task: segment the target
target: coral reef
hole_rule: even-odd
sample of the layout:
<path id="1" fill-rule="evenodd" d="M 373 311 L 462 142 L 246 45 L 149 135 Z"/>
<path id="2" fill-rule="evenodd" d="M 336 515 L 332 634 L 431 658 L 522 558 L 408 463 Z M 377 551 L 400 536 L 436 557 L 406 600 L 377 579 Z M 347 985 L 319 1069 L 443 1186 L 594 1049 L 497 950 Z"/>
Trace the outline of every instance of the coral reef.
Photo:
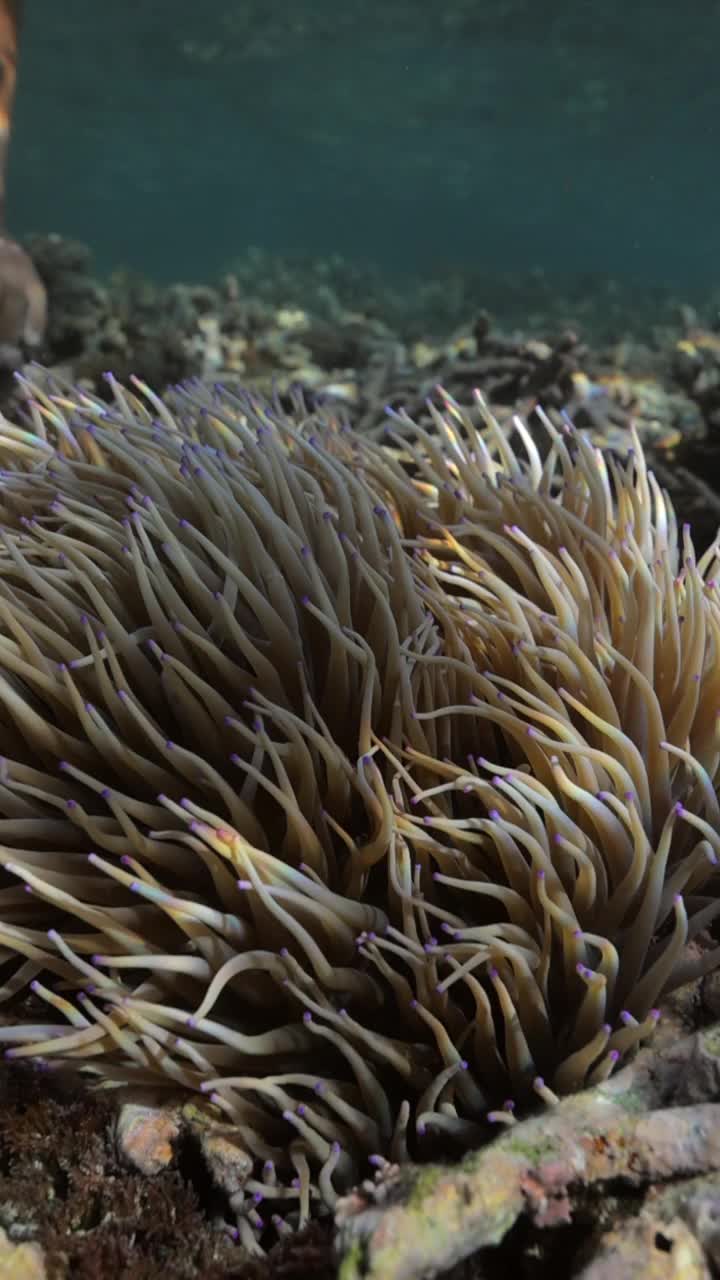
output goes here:
<path id="1" fill-rule="evenodd" d="M 715 420 L 718 344 L 712 326 L 718 299 L 708 296 L 699 311 L 657 289 L 628 289 L 606 279 L 560 280 L 555 277 L 447 273 L 401 286 L 337 258 L 292 261 L 251 250 L 217 286 L 181 284 L 163 286 L 121 273 L 102 283 L 94 277 L 88 248 L 57 236 L 34 236 L 26 244 L 49 296 L 49 325 L 39 358 L 61 375 L 107 399 L 104 371 L 109 367 L 124 381 L 134 374 L 160 389 L 194 375 L 287 398 L 296 386 L 315 400 L 339 404 L 359 431 L 382 430 L 388 404 L 432 428 L 428 404 L 440 383 L 465 407 L 472 407 L 473 389 L 479 384 L 501 423 L 520 410 L 531 421 L 538 401 L 559 426 L 565 410 L 601 445 L 624 454 L 631 445 L 630 422 L 634 423 L 653 468 L 684 517 L 692 520 L 697 546 L 708 546 L 720 519 L 720 502 L 712 488 L 718 470 Z M 0 371 L 0 406 L 12 417 L 17 409 L 17 386 Z"/>
<path id="2" fill-rule="evenodd" d="M 73 1064 L 111 1084 L 160 1084 L 206 1095 L 242 1141 L 248 1168 L 230 1202 L 240 1240 L 249 1250 L 335 1206 L 371 1162 L 465 1149 L 515 1117 L 508 1096 L 525 1107 L 603 1080 L 654 1030 L 660 996 L 719 963 L 707 931 L 718 911 L 718 564 L 714 545 L 697 562 L 639 448 L 623 467 L 547 417 L 544 458 L 518 416 L 503 431 L 478 396 L 469 412 L 447 395 L 432 432 L 396 413 L 381 444 L 356 433 L 332 410 L 311 412 L 195 381 L 163 400 L 141 383 L 131 392 L 109 378 L 110 403 L 41 378 L 25 385 L 27 428 L 2 424 L 0 701 L 4 710 L 0 804 L 4 875 L 0 906 L 6 1012 L 0 1032 L 9 1059 Z"/>
<path id="3" fill-rule="evenodd" d="M 519 410 L 531 416 L 538 400 L 558 425 L 564 409 L 604 447 L 627 451 L 631 421 L 680 508 L 691 514 L 704 544 L 712 537 L 720 508 L 708 492 L 706 443 L 713 449 L 717 340 L 693 309 L 653 290 L 629 291 L 607 281 L 561 281 L 555 278 L 443 276 L 401 288 L 338 259 L 287 262 L 252 250 L 217 286 L 178 284 L 163 287 L 119 272 L 103 284 L 93 277 L 88 248 L 55 236 L 35 236 L 27 244 L 49 296 L 49 327 L 39 358 L 58 372 L 106 398 L 103 375 L 109 366 L 123 381 L 134 373 L 159 389 L 193 375 L 248 386 L 267 395 L 286 395 L 297 385 L 310 395 L 343 404 L 357 430 L 382 429 L 387 403 L 428 425 L 432 421 L 425 404 L 440 383 L 464 406 L 471 406 L 474 386 L 480 385 L 500 421 Z M 12 415 L 15 389 L 8 378 L 0 382 L 0 402 Z M 665 465 L 694 452 L 689 469 Z M 709 297 L 704 310 L 714 316 L 717 302 Z"/>

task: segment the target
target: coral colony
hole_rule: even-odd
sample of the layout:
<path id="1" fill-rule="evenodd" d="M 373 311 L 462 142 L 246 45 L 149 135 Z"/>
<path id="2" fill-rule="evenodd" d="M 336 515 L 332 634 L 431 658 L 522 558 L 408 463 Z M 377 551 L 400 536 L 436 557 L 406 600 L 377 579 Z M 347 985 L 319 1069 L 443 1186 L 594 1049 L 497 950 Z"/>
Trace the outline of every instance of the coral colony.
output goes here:
<path id="1" fill-rule="evenodd" d="M 0 747 L 2 1042 L 8 1057 L 76 1065 L 108 1085 L 158 1082 L 208 1095 L 254 1161 L 237 1221 L 246 1244 L 331 1207 L 377 1156 L 398 1161 L 471 1146 L 518 1107 L 602 1081 L 654 1028 L 660 996 L 720 961 L 712 946 L 687 948 L 718 914 L 720 740 L 720 552 L 715 544 L 699 561 L 637 447 L 624 465 L 544 418 L 544 457 L 519 418 L 504 432 L 479 398 L 471 411 L 442 396 L 431 433 L 393 413 L 381 442 L 354 433 L 332 410 L 270 404 L 225 388 L 191 382 L 162 400 L 139 381 L 131 392 L 109 377 L 111 402 L 59 386 L 40 371 L 25 387 L 29 431 L 3 421 L 0 430 Z"/>

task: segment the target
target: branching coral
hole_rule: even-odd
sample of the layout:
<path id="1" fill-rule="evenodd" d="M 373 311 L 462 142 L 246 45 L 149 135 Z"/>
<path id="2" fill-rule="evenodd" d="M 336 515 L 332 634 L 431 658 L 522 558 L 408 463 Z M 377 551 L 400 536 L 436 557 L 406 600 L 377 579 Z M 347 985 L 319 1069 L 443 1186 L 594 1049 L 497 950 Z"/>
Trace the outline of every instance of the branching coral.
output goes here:
<path id="1" fill-rule="evenodd" d="M 504 1097 L 545 1099 L 602 1079 L 653 1029 L 660 995 L 720 960 L 716 950 L 686 950 L 718 913 L 720 637 L 717 547 L 695 562 L 687 530 L 679 541 L 672 511 L 637 451 L 622 468 L 578 435 L 546 423 L 549 451 L 543 461 L 522 422 L 507 437 L 482 406 L 467 414 L 446 397 L 433 435 L 396 416 L 380 444 L 297 402 L 292 413 L 231 391 L 193 383 L 162 401 L 140 383 L 132 394 L 110 379 L 112 405 L 39 379 L 27 390 L 30 432 L 4 422 L 0 434 L 0 698 L 2 730 L 0 935 L 8 1016 L 0 1034 L 10 1056 L 72 1062 L 110 1083 L 158 1081 L 206 1093 L 240 1132 L 255 1165 L 237 1214 L 243 1240 L 254 1246 L 271 1218 L 282 1229 L 335 1202 L 373 1156 L 402 1159 L 439 1140 L 461 1148 L 476 1142 Z"/>

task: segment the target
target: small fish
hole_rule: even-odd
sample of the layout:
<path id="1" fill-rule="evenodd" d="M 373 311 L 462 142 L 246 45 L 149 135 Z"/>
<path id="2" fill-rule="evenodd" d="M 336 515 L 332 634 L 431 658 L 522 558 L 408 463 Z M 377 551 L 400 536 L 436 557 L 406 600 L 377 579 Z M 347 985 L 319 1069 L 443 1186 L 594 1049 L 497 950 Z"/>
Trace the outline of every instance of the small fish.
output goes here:
<path id="1" fill-rule="evenodd" d="M 13 106 L 16 88 L 19 28 L 21 13 L 21 0 L 0 0 L 0 217 L 4 222 L 5 185 L 7 153 L 11 130 Z"/>
<path id="2" fill-rule="evenodd" d="M 43 339 L 47 320 L 47 301 L 45 288 L 29 256 L 5 231 L 5 205 L 7 157 L 11 133 L 17 74 L 19 32 L 23 0 L 0 0 L 0 368 L 14 367 L 22 357 L 21 345 L 37 346 Z"/>

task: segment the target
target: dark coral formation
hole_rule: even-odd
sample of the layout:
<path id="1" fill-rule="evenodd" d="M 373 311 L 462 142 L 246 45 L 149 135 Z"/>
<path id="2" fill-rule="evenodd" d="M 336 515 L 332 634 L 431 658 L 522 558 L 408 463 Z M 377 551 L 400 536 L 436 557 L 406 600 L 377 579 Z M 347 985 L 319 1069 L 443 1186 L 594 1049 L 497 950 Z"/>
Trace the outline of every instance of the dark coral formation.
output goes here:
<path id="1" fill-rule="evenodd" d="M 112 1140 L 113 1105 L 110 1099 L 77 1090 L 77 1081 L 26 1071 L 3 1075 L 0 1098 L 0 1224 L 13 1242 L 40 1241 L 48 1280 L 70 1277 L 79 1280 L 151 1280 L 162 1274 L 170 1280 L 217 1280 L 229 1274 L 233 1245 L 211 1226 L 196 1193 L 177 1170 L 167 1171 L 150 1180 L 121 1167 Z"/>
<path id="2" fill-rule="evenodd" d="M 685 952 L 717 915 L 720 603 L 715 546 L 698 561 L 638 449 L 623 468 L 548 419 L 544 459 L 520 418 L 502 431 L 478 397 L 471 411 L 446 398 L 430 432 L 396 414 L 381 445 L 355 433 L 331 411 L 311 413 L 298 399 L 291 414 L 251 396 L 194 382 L 163 401 L 140 383 L 132 393 L 110 379 L 111 403 L 43 381 L 26 384 L 28 429 L 2 424 L 0 514 L 1 924 L 7 1016 L 0 1035 L 11 1057 L 73 1063 L 109 1082 L 161 1082 L 205 1093 L 236 1127 L 252 1159 L 243 1194 L 233 1201 L 241 1240 L 250 1247 L 328 1207 L 376 1161 L 475 1144 L 489 1118 L 510 1122 L 504 1098 L 545 1101 L 603 1078 L 654 1028 L 661 994 L 719 961 L 716 950 Z M 11 1012 L 30 987 L 33 1011 Z"/>

